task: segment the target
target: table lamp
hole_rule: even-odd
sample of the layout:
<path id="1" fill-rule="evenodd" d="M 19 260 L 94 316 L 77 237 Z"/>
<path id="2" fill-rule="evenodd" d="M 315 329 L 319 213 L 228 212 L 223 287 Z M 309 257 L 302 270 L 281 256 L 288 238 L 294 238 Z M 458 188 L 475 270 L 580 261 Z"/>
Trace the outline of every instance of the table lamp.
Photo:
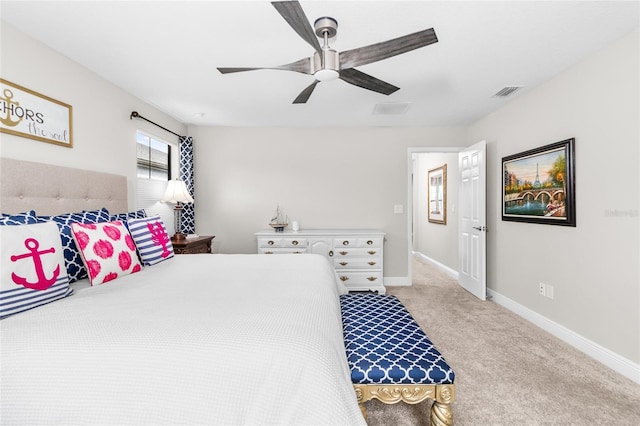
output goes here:
<path id="1" fill-rule="evenodd" d="M 175 203 L 174 211 L 175 233 L 172 239 L 178 240 L 182 240 L 186 238 L 185 235 L 180 232 L 181 226 L 181 220 L 183 205 L 183 203 L 190 203 L 194 201 L 189 192 L 184 182 L 178 179 L 170 180 L 168 182 L 167 188 L 161 202 Z"/>

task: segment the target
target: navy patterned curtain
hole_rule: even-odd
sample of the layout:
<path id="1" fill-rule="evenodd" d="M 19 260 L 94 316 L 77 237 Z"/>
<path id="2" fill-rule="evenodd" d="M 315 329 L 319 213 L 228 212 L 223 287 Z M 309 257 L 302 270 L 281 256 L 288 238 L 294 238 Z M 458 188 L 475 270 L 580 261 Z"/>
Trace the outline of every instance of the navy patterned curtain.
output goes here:
<path id="1" fill-rule="evenodd" d="M 193 138 L 189 136 L 181 136 L 179 139 L 180 143 L 179 148 L 179 178 L 184 181 L 190 194 L 195 200 L 194 193 L 194 178 L 193 155 Z M 181 227 L 180 232 L 186 235 L 195 233 L 195 214 L 194 203 L 188 203 L 184 205 L 182 213 Z"/>

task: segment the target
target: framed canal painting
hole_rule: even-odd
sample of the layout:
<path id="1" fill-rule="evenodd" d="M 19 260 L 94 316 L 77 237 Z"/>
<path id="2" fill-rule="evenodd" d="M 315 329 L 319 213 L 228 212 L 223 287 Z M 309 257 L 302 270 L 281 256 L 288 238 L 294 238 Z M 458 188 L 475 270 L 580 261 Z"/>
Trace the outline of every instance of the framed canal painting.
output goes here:
<path id="1" fill-rule="evenodd" d="M 575 140 L 573 138 L 502 158 L 503 191 L 502 204 L 502 220 L 568 226 L 576 227 L 575 184 L 574 147 Z"/>

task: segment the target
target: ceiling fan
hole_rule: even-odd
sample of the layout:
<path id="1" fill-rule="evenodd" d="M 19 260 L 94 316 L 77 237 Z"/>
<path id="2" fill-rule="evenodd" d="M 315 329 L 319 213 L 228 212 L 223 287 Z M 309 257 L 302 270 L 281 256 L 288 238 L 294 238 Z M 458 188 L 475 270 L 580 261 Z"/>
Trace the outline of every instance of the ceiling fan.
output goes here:
<path id="1" fill-rule="evenodd" d="M 298 35 L 315 49 L 314 55 L 291 63 L 272 67 L 254 67 L 216 68 L 223 74 L 264 69 L 287 70 L 315 76 L 315 80 L 299 94 L 293 102 L 295 104 L 306 103 L 319 82 L 331 80 L 338 78 L 356 86 L 387 95 L 394 93 L 400 88 L 355 69 L 355 67 L 375 62 L 404 53 L 438 42 L 437 37 L 433 28 L 417 32 L 397 38 L 342 52 L 330 48 L 327 41 L 336 35 L 338 24 L 334 18 L 324 17 L 317 19 L 312 27 L 298 1 L 276 1 L 271 3 Z M 323 39 L 323 47 L 319 43 L 318 38 Z"/>

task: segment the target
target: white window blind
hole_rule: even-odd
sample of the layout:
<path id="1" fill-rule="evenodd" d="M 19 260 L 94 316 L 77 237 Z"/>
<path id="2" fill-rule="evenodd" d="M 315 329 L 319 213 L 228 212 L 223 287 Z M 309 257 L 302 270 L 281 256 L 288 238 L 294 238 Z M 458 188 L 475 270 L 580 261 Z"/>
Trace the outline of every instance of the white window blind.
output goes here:
<path id="1" fill-rule="evenodd" d="M 137 209 L 144 209 L 148 216 L 160 215 L 169 235 L 173 235 L 175 231 L 173 204 L 160 202 L 167 187 L 167 183 L 171 176 L 171 145 L 167 142 L 138 130 L 136 137 L 137 175 Z"/>

